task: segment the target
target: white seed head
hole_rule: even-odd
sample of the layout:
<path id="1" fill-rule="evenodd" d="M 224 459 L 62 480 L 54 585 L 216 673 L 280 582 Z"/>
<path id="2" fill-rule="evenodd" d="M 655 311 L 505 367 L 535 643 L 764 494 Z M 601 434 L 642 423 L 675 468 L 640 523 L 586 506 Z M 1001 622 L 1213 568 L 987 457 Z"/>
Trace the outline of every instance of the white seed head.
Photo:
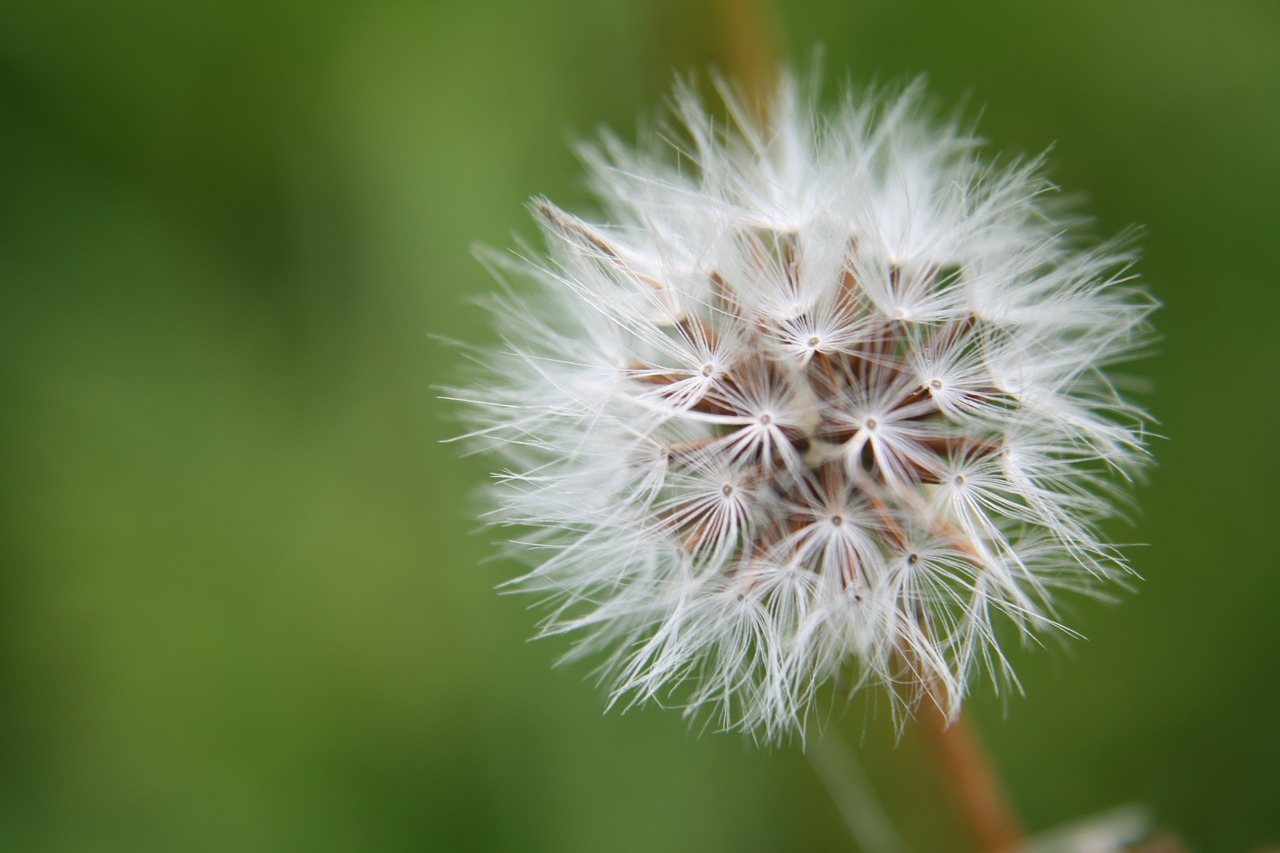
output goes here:
<path id="1" fill-rule="evenodd" d="M 1086 590 L 1127 571 L 1122 556 L 1098 537 L 1097 522 L 1113 512 L 1115 476 L 1134 472 L 1144 460 L 1143 414 L 1119 396 L 1103 369 L 1144 345 L 1152 302 L 1125 272 L 1130 259 L 1114 243 L 1082 249 L 1047 202 L 1038 159 L 996 166 L 958 126 L 933 119 L 916 84 L 896 95 L 846 96 L 831 115 L 818 116 L 806 87 L 788 78 L 760 122 L 728 95 L 729 126 L 715 122 L 687 87 L 675 94 L 675 151 L 630 149 L 610 138 L 584 155 L 604 213 L 599 221 L 581 219 L 541 200 L 535 206 L 547 253 L 494 264 L 521 281 L 494 304 L 505 347 L 482 355 L 488 379 L 461 393 L 477 426 L 468 438 L 505 458 L 508 468 L 496 479 L 493 523 L 528 528 L 518 547 L 533 567 L 515 586 L 542 595 L 553 605 L 542 632 L 576 636 L 574 655 L 601 655 L 614 702 L 671 701 L 767 740 L 802 730 L 816 689 L 839 675 L 852 684 L 883 683 L 905 706 L 925 695 L 955 714 L 975 667 L 1009 676 L 995 636 L 1001 621 L 1023 631 L 1056 626 L 1051 596 L 1058 588 Z"/>

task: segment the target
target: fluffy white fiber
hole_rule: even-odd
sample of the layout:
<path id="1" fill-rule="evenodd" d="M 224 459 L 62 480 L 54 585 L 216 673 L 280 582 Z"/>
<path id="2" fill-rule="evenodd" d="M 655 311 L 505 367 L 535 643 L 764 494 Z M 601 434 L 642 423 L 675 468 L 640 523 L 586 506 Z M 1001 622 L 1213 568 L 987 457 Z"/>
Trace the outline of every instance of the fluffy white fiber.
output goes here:
<path id="1" fill-rule="evenodd" d="M 1052 598 L 1060 588 L 1088 590 L 1127 571 L 1123 558 L 1098 536 L 1097 522 L 1113 512 L 1117 483 L 1143 463 L 1143 414 L 1119 395 L 1103 371 L 1144 344 L 1152 301 L 1127 278 L 1129 258 L 1115 243 L 1082 248 L 1048 198 L 1039 159 L 998 165 L 982 156 L 978 141 L 926 109 L 918 83 L 896 94 L 847 95 L 830 115 L 819 114 L 809 87 L 787 78 L 760 119 L 728 96 L 729 124 L 715 121 L 687 87 L 673 98 L 676 122 L 662 143 L 636 151 L 609 137 L 585 156 L 602 215 L 583 220 L 540 200 L 535 206 L 547 250 L 498 264 L 508 284 L 495 306 L 504 346 L 482 354 L 487 379 L 453 394 L 468 401 L 475 427 L 469 439 L 506 462 L 493 490 L 492 522 L 522 528 L 518 549 L 533 566 L 515 585 L 552 603 L 543 633 L 576 636 L 575 655 L 597 655 L 616 702 L 671 702 L 767 740 L 803 729 L 815 690 L 839 673 L 849 684 L 884 683 L 906 704 L 926 696 L 954 715 L 975 667 L 1007 676 L 995 631 L 1001 621 L 1025 632 L 1056 626 Z"/>

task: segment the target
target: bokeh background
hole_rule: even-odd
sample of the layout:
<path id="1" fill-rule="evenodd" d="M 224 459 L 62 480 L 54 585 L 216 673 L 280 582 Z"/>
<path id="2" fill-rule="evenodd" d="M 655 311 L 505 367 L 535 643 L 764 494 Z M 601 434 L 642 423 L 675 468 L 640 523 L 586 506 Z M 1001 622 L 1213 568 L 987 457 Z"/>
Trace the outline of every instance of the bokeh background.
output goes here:
<path id="1" fill-rule="evenodd" d="M 14 1 L 0 5 L 0 850 L 26 851 L 331 850 L 724 851 L 850 849 L 838 812 L 798 748 L 759 751 L 738 735 L 698 734 L 674 711 L 607 714 L 587 666 L 553 669 L 555 642 L 526 643 L 538 615 L 493 587 L 514 574 L 473 519 L 488 463 L 438 443 L 458 430 L 432 387 L 457 376 L 463 359 L 430 335 L 491 341 L 484 315 L 467 301 L 491 288 L 470 247 L 533 234 L 524 201 L 543 192 L 571 209 L 588 203 L 570 147 L 605 123 L 627 136 L 659 107 L 674 70 L 740 63 L 720 5 L 673 2 L 463 2 L 229 0 L 201 3 Z M 1133 369 L 1154 383 L 1146 401 L 1162 422 L 1135 526 L 1115 525 L 1145 580 L 1115 608 L 1084 601 L 1068 617 L 1089 639 L 1014 654 L 1027 696 L 1001 699 L 980 688 L 971 706 L 1027 824 L 1035 829 L 1137 801 L 1202 851 L 1252 851 L 1280 841 L 1280 560 L 1277 225 L 1280 183 L 1280 5 L 1264 0 L 1087 0 L 1065 3 L 777 2 L 769 27 L 802 63 L 821 43 L 828 77 L 866 81 L 926 73 L 942 103 L 966 99 L 998 152 L 1054 150 L 1052 176 L 1068 189 L 1086 190 L 1099 236 L 1145 224 L 1143 274 L 1160 300 L 1161 354 Z M 896 742 L 884 703 L 860 702 L 832 723 L 856 749 L 901 830 L 919 850 L 964 850 L 912 732 Z"/>

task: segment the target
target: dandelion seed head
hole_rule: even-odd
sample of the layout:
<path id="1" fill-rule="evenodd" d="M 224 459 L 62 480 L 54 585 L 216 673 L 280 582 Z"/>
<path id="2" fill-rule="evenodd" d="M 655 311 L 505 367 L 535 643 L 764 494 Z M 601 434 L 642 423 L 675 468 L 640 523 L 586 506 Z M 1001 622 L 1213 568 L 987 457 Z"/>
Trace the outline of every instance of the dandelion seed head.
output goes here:
<path id="1" fill-rule="evenodd" d="M 834 678 L 884 685 L 905 708 L 925 695 L 956 714 L 976 668 L 1007 676 L 995 635 L 1001 621 L 1028 633 L 1057 625 L 1052 596 L 1060 589 L 1086 589 L 1124 574 L 1128 566 L 1097 530 L 1120 494 L 1112 480 L 1142 468 L 1144 414 L 1119 395 L 1105 371 L 1142 347 L 1152 302 L 1126 272 L 1130 257 L 1114 242 L 1083 249 L 1048 202 L 1039 159 L 996 165 L 958 125 L 936 120 L 916 83 L 895 94 L 848 95 L 821 119 L 806 85 L 787 77 L 760 122 L 728 95 L 729 124 L 717 123 L 687 87 L 675 95 L 674 150 L 632 149 L 610 138 L 584 155 L 604 214 L 598 222 L 535 202 L 547 250 L 494 262 L 501 273 L 523 281 L 494 304 L 504 347 L 483 354 L 488 380 L 462 392 L 476 426 L 469 439 L 503 458 L 507 467 L 493 488 L 493 523 L 528 528 L 519 549 L 532 568 L 515 586 L 543 596 L 551 607 L 542 632 L 575 637 L 573 656 L 597 656 L 616 705 L 658 700 L 767 740 L 804 730 L 817 689 Z"/>

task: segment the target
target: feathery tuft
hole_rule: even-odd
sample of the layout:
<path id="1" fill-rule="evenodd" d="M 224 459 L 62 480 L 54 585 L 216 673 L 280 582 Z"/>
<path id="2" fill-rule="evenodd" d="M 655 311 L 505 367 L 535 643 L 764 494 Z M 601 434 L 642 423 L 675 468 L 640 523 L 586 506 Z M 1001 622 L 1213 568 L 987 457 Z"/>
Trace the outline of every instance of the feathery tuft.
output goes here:
<path id="1" fill-rule="evenodd" d="M 1087 590 L 1127 572 L 1125 561 L 1096 529 L 1121 493 L 1114 483 L 1144 463 L 1144 414 L 1118 394 L 1104 370 L 1144 346 L 1152 300 L 1129 279 L 1130 256 L 1115 242 L 1082 249 L 1046 196 L 1039 158 L 999 166 L 981 157 L 979 141 L 925 109 L 919 83 L 895 95 L 846 96 L 830 117 L 819 116 L 808 87 L 789 77 L 780 87 L 762 127 L 729 95 L 730 126 L 717 124 L 687 87 L 676 91 L 676 153 L 632 150 L 610 137 L 584 155 L 605 221 L 584 220 L 539 199 L 533 207 L 547 243 L 546 255 L 503 264 L 529 288 L 510 287 L 494 308 L 506 346 L 488 357 L 485 387 L 461 391 L 476 426 L 467 438 L 507 461 L 494 487 L 493 523 L 530 528 L 519 547 L 533 569 L 514 584 L 553 603 L 542 633 L 576 635 L 575 655 L 603 654 L 613 702 L 675 701 L 767 740 L 803 729 L 815 690 L 837 675 L 887 685 L 906 705 L 926 695 L 953 716 L 977 667 L 1008 674 L 995 637 L 999 621 L 1029 632 L 1056 625 L 1052 597 L 1058 589 Z"/>

